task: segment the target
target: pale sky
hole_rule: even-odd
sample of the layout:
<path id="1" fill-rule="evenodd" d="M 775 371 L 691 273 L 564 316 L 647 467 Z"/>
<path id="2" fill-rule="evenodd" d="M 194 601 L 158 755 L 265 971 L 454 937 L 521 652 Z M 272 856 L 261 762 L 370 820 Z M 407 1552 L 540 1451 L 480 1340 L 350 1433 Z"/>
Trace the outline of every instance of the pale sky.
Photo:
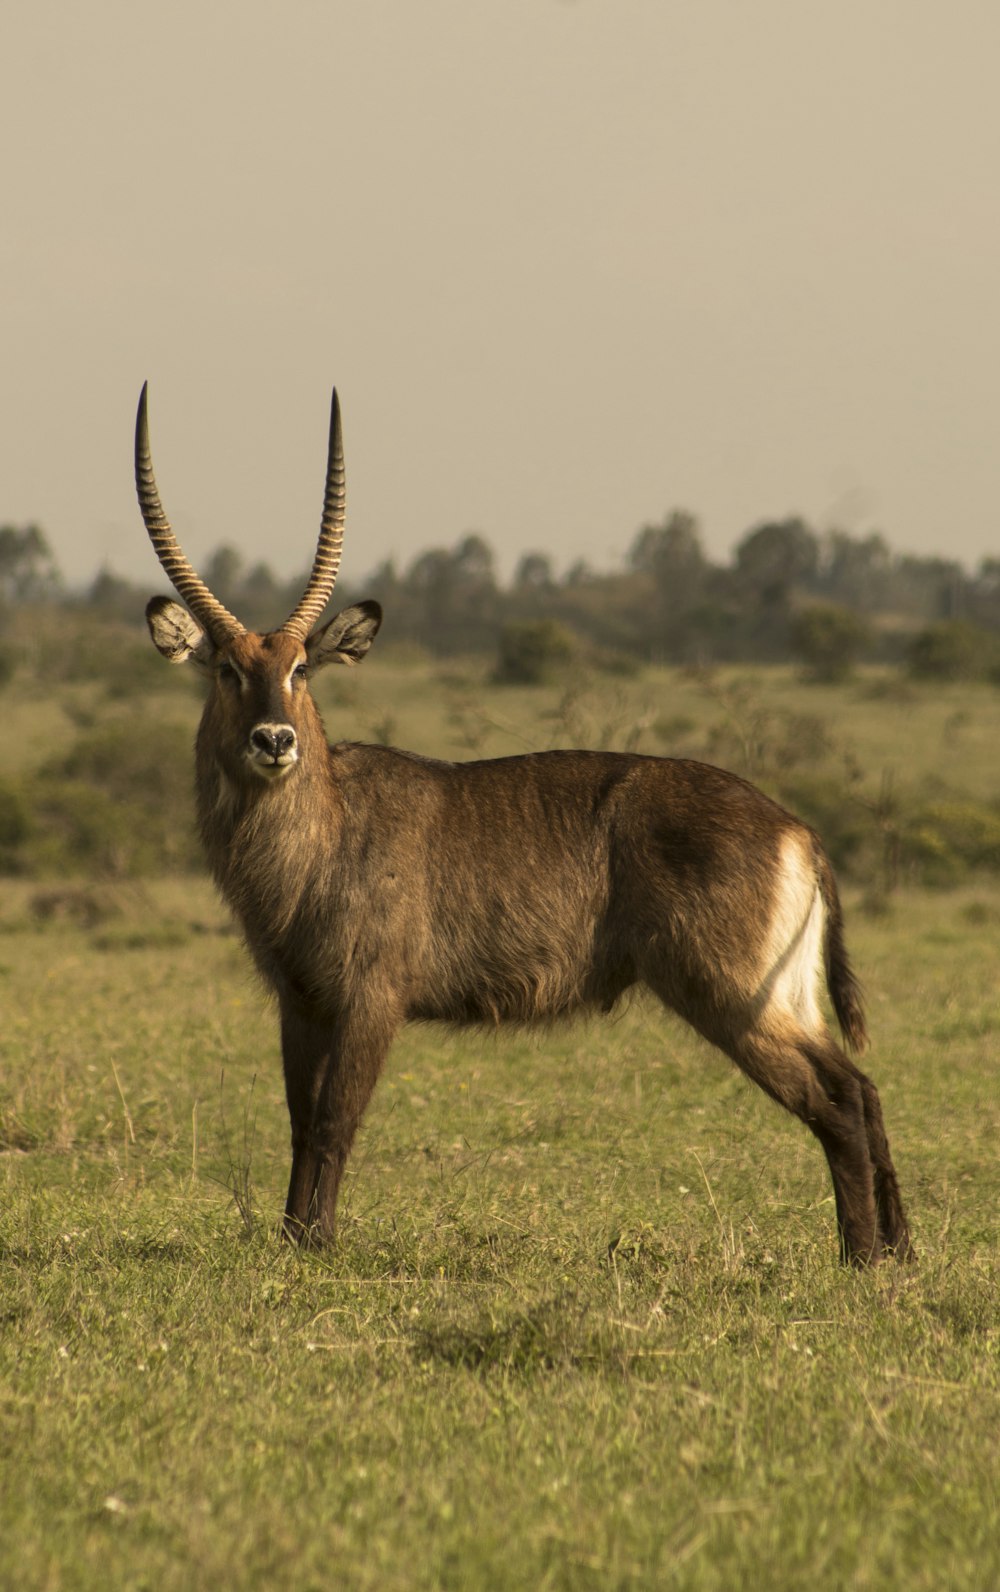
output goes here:
<path id="1" fill-rule="evenodd" d="M 40 523 L 70 581 L 89 580 L 101 565 L 164 588 L 135 504 L 131 457 L 136 398 L 148 377 L 153 454 L 166 511 L 195 563 L 224 540 L 286 575 L 309 565 L 321 508 L 330 386 L 339 385 L 348 471 L 347 577 L 478 530 L 497 548 L 504 576 L 525 549 L 613 568 L 642 524 L 679 505 L 699 515 L 708 552 L 718 560 L 757 521 L 799 512 L 818 528 L 881 529 L 894 549 L 978 559 L 1000 553 L 1000 9 L 995 0 L 682 0 L 178 0 L 156 8 L 129 0 L 6 0 L 3 16 L 0 458 L 0 523 Z"/>

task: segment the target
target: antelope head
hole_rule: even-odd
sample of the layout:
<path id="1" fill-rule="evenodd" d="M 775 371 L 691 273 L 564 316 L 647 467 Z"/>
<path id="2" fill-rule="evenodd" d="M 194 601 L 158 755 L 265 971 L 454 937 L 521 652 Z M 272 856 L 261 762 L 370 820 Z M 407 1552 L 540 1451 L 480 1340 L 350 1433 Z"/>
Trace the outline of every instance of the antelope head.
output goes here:
<path id="1" fill-rule="evenodd" d="M 147 386 L 143 385 L 137 416 L 135 447 L 136 486 L 144 523 L 163 569 L 186 606 L 164 596 L 153 597 L 146 608 L 147 621 L 155 647 L 172 663 L 192 662 L 211 682 L 202 725 L 228 777 L 237 781 L 281 782 L 297 768 L 312 743 L 326 744 L 321 722 L 307 684 L 310 676 L 328 663 L 355 664 L 364 657 L 381 624 L 380 605 L 370 601 L 348 607 L 319 629 L 314 628 L 325 610 L 338 576 L 345 515 L 345 478 L 338 394 L 333 393 L 326 484 L 320 533 L 312 569 L 304 593 L 290 617 L 278 629 L 262 634 L 249 631 L 225 608 L 196 573 L 177 542 L 162 507 L 152 467 L 148 433 Z"/>

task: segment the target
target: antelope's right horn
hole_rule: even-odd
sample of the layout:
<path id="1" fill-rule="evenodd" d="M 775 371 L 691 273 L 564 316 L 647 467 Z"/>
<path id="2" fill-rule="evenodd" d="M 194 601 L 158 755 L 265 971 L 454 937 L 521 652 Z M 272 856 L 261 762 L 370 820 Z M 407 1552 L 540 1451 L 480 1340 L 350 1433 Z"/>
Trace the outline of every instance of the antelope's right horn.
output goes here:
<path id="1" fill-rule="evenodd" d="M 245 628 L 211 592 L 195 571 L 175 538 L 161 504 L 153 469 L 149 445 L 147 403 L 147 383 L 143 383 L 138 407 L 135 440 L 135 474 L 138 499 L 144 522 L 156 554 L 171 583 L 194 615 L 217 644 L 234 635 L 242 634 Z"/>
<path id="2" fill-rule="evenodd" d="M 336 583 L 341 558 L 346 504 L 345 475 L 340 407 L 335 388 L 332 397 L 328 460 L 321 528 L 312 570 L 303 595 L 289 619 L 281 626 L 281 630 L 304 641 L 324 611 Z"/>

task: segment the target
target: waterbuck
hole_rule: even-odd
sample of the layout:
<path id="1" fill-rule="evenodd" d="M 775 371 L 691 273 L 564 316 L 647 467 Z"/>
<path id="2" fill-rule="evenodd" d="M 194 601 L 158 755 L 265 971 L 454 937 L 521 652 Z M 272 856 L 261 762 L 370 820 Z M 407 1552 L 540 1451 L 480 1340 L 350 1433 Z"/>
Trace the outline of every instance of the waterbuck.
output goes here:
<path id="1" fill-rule="evenodd" d="M 155 596 L 145 610 L 154 644 L 174 664 L 189 660 L 208 676 L 208 693 L 196 740 L 197 807 L 202 838 L 214 876 L 278 1005 L 293 1156 L 283 1231 L 294 1240 L 321 1245 L 333 1236 L 337 1192 L 349 1150 L 394 1035 L 405 1020 L 439 1019 L 454 1024 L 529 1023 L 583 1010 L 610 1010 L 627 989 L 643 985 L 734 1061 L 768 1095 L 804 1121 L 823 1145 L 832 1175 L 842 1258 L 858 1265 L 908 1253 L 911 1245 L 876 1089 L 832 1038 L 818 1003 L 823 978 L 844 1039 L 857 1052 L 867 1041 L 860 992 L 845 951 L 840 904 L 831 868 L 815 833 L 743 779 L 700 762 L 604 752 L 557 751 L 454 764 L 384 747 L 327 740 L 309 680 L 324 665 L 360 663 L 380 627 L 381 609 L 372 601 L 350 606 L 316 629 L 337 579 L 344 523 L 344 471 L 339 406 L 334 392 L 321 532 L 306 591 L 285 624 L 263 635 L 248 631 L 209 590 L 181 551 L 163 511 L 151 466 L 145 386 L 137 409 L 136 481 L 143 519 L 163 568 L 186 606 Z"/>

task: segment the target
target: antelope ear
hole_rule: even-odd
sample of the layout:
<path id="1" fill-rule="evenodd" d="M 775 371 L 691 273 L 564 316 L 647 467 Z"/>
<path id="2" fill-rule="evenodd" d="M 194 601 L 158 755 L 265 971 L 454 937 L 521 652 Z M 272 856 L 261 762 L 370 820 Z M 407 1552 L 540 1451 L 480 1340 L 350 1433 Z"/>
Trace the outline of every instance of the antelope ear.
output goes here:
<path id="1" fill-rule="evenodd" d="M 309 669 L 319 669 L 332 661 L 353 666 L 361 661 L 369 649 L 382 622 L 382 609 L 375 601 L 366 601 L 342 610 L 324 627 L 309 637 L 305 644 Z"/>
<path id="2" fill-rule="evenodd" d="M 166 597 L 158 596 L 151 599 L 146 608 L 146 618 L 152 639 L 159 652 L 172 663 L 183 663 L 189 659 L 203 668 L 211 667 L 215 649 L 208 635 L 182 605 Z"/>

